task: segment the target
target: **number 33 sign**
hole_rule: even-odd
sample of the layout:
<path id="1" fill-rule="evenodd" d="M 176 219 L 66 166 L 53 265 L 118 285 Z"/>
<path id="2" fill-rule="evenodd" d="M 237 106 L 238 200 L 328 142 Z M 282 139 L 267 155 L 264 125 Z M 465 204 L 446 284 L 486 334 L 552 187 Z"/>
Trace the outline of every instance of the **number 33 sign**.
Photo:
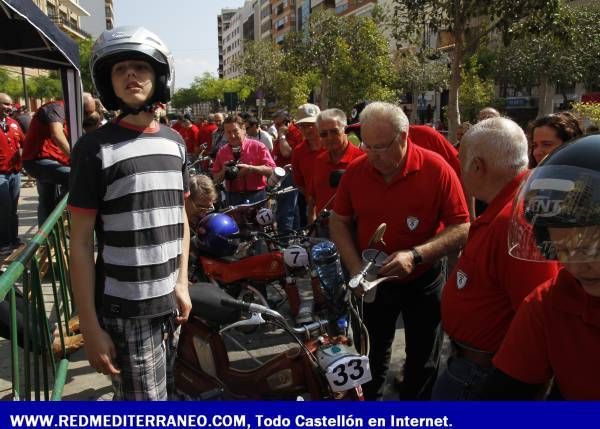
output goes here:
<path id="1" fill-rule="evenodd" d="M 329 366 L 326 371 L 326 376 L 330 386 L 334 392 L 343 391 L 351 389 L 372 380 L 368 358 L 365 356 L 350 355 L 337 360 Z"/>

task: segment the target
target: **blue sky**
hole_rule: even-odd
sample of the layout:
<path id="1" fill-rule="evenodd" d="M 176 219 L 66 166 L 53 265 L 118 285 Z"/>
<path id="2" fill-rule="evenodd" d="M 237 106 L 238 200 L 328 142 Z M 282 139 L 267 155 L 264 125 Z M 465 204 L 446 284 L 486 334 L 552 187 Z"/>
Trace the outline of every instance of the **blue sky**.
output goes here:
<path id="1" fill-rule="evenodd" d="M 115 25 L 141 25 L 156 33 L 170 48 L 175 59 L 176 88 L 188 87 L 195 76 L 201 76 L 205 71 L 217 75 L 218 63 L 217 28 L 217 16 L 222 8 L 235 8 L 243 5 L 244 0 L 118 0 L 113 2 L 115 13 Z"/>

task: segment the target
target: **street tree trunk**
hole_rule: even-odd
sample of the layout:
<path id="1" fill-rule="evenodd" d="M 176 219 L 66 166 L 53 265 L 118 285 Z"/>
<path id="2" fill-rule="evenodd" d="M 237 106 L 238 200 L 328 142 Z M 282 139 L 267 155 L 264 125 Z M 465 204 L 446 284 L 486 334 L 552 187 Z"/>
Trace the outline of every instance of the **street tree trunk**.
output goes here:
<path id="1" fill-rule="evenodd" d="M 553 113 L 553 105 L 554 87 L 546 78 L 542 78 L 540 83 L 539 92 L 540 90 L 539 98 L 538 113 L 538 117 L 544 116 Z"/>
<path id="2" fill-rule="evenodd" d="M 449 87 L 448 122 L 448 138 L 452 144 L 456 144 L 456 133 L 460 120 L 459 95 L 459 90 L 462 82 L 461 71 L 461 67 L 464 54 L 464 24 L 458 18 L 455 22 L 454 36 L 455 38 L 455 44 L 452 56 L 451 69 L 451 79 Z"/>

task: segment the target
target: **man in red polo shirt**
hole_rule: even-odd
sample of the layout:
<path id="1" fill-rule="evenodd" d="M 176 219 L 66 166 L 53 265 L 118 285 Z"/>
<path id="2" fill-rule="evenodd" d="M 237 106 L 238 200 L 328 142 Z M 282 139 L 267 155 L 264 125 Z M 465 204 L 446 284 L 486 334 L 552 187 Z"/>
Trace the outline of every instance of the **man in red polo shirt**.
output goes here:
<path id="1" fill-rule="evenodd" d="M 497 369 L 488 379 L 483 389 L 484 397 L 494 399 L 532 399 L 539 396 L 549 381 L 554 378 L 553 399 L 582 400 L 600 400 L 600 368 L 598 364 L 600 353 L 600 193 L 600 134 L 582 137 L 562 146 L 550 154 L 541 165 L 534 169 L 515 200 L 515 208 L 508 239 L 511 256 L 539 263 L 558 260 L 563 266 L 555 278 L 539 286 L 522 303 L 493 361 Z"/>
<path id="2" fill-rule="evenodd" d="M 229 115 L 223 122 L 224 132 L 228 143 L 220 149 L 216 156 L 212 169 L 215 182 L 225 181 L 228 206 L 256 202 L 266 198 L 266 178 L 272 174 L 275 164 L 269 152 L 263 144 L 246 136 L 244 119 L 237 115 Z"/>
<path id="3" fill-rule="evenodd" d="M 311 121 L 308 117 L 296 124 L 304 139 L 303 142 L 298 145 L 293 149 L 291 162 L 292 164 L 293 184 L 298 188 L 298 206 L 300 227 L 304 227 L 307 223 L 306 188 L 313 174 L 315 160 L 318 155 L 325 151 L 322 145 L 315 122 Z"/>
<path id="4" fill-rule="evenodd" d="M 21 162 L 20 149 L 24 139 L 24 135 L 18 123 L 8 115 L 12 110 L 12 100 L 8 94 L 0 93 L 0 257 L 10 254 L 20 243 L 18 236 L 18 218 L 17 211 L 20 192 L 20 178 Z"/>
<path id="5" fill-rule="evenodd" d="M 351 276 L 359 273 L 363 264 L 361 254 L 378 225 L 386 223 L 385 243 L 376 246 L 389 255 L 379 271 L 379 276 L 398 276 L 396 280 L 380 285 L 373 303 L 364 303 L 364 318 L 370 335 L 371 347 L 369 358 L 373 380 L 363 386 L 367 399 L 380 399 L 388 368 L 397 319 L 402 311 L 406 336 L 406 359 L 402 397 L 406 399 L 427 399 L 437 373 L 442 336 L 439 303 L 441 289 L 444 279 L 441 258 L 460 249 L 466 240 L 469 224 L 469 216 L 459 180 L 452 168 L 440 157 L 409 142 L 408 120 L 402 109 L 389 103 L 376 102 L 368 105 L 361 114 L 363 146 L 368 155 L 350 164 L 343 176 L 337 191 L 330 227 L 330 233 Z"/>
<path id="6" fill-rule="evenodd" d="M 192 117 L 188 114 L 184 114 L 182 124 L 182 126 L 177 130 L 181 135 L 186 145 L 186 150 L 189 155 L 195 155 L 198 153 L 199 143 L 199 130 L 197 126 L 192 122 Z"/>
<path id="7" fill-rule="evenodd" d="M 212 134 L 216 131 L 218 127 L 215 123 L 215 114 L 208 114 L 207 124 L 201 128 L 199 138 L 199 142 L 202 146 L 202 144 L 206 144 L 206 153 L 210 153 L 211 149 L 212 139 Z"/>
<path id="8" fill-rule="evenodd" d="M 508 252 L 507 240 L 514 196 L 528 172 L 527 138 L 519 125 L 507 118 L 491 118 L 474 125 L 464 136 L 460 151 L 463 185 L 467 193 L 488 204 L 486 211 L 472 223 L 467 242 L 455 268 L 449 276 L 442 295 L 442 323 L 445 331 L 452 341 L 452 353 L 445 372 L 438 378 L 433 391 L 433 399 L 442 400 L 476 399 L 476 393 L 492 370 L 492 357 L 496 353 L 521 302 L 537 285 L 553 277 L 557 271 L 556 264 L 543 264 L 511 258 Z"/>
<path id="9" fill-rule="evenodd" d="M 345 170 L 353 160 L 365 154 L 361 149 L 349 143 L 347 136 L 344 132 L 347 122 L 345 113 L 338 109 L 328 109 L 320 113 L 317 118 L 317 127 L 322 144 L 326 150 L 318 155 L 315 159 L 312 176 L 309 180 L 307 210 L 309 223 L 313 222 L 319 212 L 325 208 L 332 208 L 336 189 L 330 186 L 330 174 L 336 170 Z"/>

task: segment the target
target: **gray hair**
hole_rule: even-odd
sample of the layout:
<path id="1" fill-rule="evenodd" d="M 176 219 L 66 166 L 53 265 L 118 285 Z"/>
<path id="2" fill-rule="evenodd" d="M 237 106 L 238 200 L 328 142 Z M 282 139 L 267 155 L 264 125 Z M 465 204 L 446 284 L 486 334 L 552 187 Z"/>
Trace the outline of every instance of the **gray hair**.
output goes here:
<path id="1" fill-rule="evenodd" d="M 347 125 L 347 119 L 346 115 L 342 110 L 335 108 L 330 108 L 332 109 L 327 109 L 320 112 L 316 119 L 317 128 L 319 126 L 320 122 L 328 120 L 334 120 L 340 128 L 344 129 Z"/>
<path id="2" fill-rule="evenodd" d="M 408 132 L 409 125 L 409 121 L 404 112 L 401 108 L 393 104 L 385 102 L 373 102 L 366 106 L 361 113 L 359 119 L 363 127 L 366 123 L 386 121 L 393 127 L 394 131 L 398 134 L 401 132 Z"/>
<path id="3" fill-rule="evenodd" d="M 466 167 L 470 166 L 474 158 L 478 157 L 485 160 L 490 167 L 496 170 L 511 171 L 516 175 L 526 169 L 528 165 L 528 143 L 526 135 L 520 126 L 510 119 L 502 117 L 494 117 L 479 122 L 470 128 L 463 137 L 460 150 Z"/>

